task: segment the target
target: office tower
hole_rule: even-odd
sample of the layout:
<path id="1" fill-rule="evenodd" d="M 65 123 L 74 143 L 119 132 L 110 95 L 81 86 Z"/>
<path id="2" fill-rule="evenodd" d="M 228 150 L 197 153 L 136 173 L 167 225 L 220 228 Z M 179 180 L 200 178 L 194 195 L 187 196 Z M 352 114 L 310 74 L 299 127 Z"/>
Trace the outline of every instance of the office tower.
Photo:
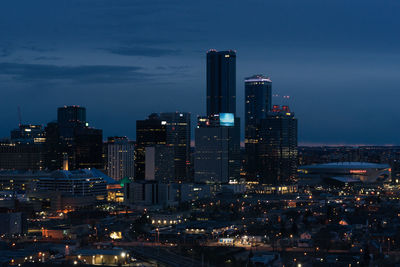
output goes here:
<path id="1" fill-rule="evenodd" d="M 86 123 L 86 108 L 78 106 L 63 106 L 65 107 L 60 107 L 58 108 L 57 119 L 58 123 L 62 126 L 68 126 L 66 125 L 73 126 L 84 126 Z"/>
<path id="2" fill-rule="evenodd" d="M 135 145 L 133 141 L 129 141 L 127 137 L 109 137 L 106 144 L 107 148 L 107 172 L 109 176 L 115 180 L 121 180 L 125 178 L 134 179 L 134 151 Z"/>
<path id="3" fill-rule="evenodd" d="M 104 167 L 102 153 L 103 139 L 102 134 L 102 130 L 86 127 L 77 127 L 74 132 L 74 152 L 74 162 L 67 164 L 72 167 L 71 170 L 76 169 L 83 169 L 92 168 L 101 169 Z"/>
<path id="4" fill-rule="evenodd" d="M 189 176 L 190 164 L 190 151 L 191 129 L 191 118 L 190 113 L 174 112 L 168 113 L 160 113 L 160 119 L 166 122 L 166 129 L 167 137 L 166 143 L 174 149 L 174 159 L 175 179 L 181 181 L 188 180 L 190 175 Z"/>
<path id="5" fill-rule="evenodd" d="M 18 128 L 11 131 L 10 135 L 11 139 L 5 139 L 0 141 L 0 169 L 9 170 L 40 170 L 44 169 L 44 157 L 45 159 L 44 148 L 45 135 L 41 125 L 34 125 L 28 124 L 24 125 L 20 124 Z"/>
<path id="6" fill-rule="evenodd" d="M 23 142 L 19 143 L 15 143 L 11 141 L 5 140 L 0 142 L 0 169 L 5 170 L 40 170 L 44 169 L 44 164 L 45 156 L 43 147 L 43 143 L 25 143 Z"/>
<path id="7" fill-rule="evenodd" d="M 62 168 L 63 164 L 64 156 L 64 152 L 66 149 L 66 145 L 60 137 L 59 130 L 59 126 L 57 122 L 49 122 L 45 128 L 46 139 L 45 146 L 45 168 L 51 170 L 57 170 Z"/>
<path id="8" fill-rule="evenodd" d="M 207 116 L 222 113 L 236 113 L 236 52 L 231 50 L 227 51 L 223 51 L 209 50 L 207 53 Z"/>
<path id="9" fill-rule="evenodd" d="M 297 120 L 294 115 L 286 105 L 281 108 L 278 106 L 273 106 L 273 108 L 268 114 L 266 118 L 261 120 L 259 136 L 260 135 L 258 155 L 259 159 L 258 165 L 261 166 L 260 175 L 260 182 L 263 184 L 273 184 L 275 185 L 292 183 L 296 176 L 297 166 Z"/>
<path id="10" fill-rule="evenodd" d="M 271 90 L 272 84 L 271 80 L 267 77 L 262 75 L 254 75 L 245 79 L 245 151 L 246 149 L 245 158 L 245 167 L 247 179 L 252 180 L 256 179 L 257 175 L 258 163 L 257 154 L 258 154 L 257 150 L 259 141 L 259 134 L 260 120 L 267 118 L 267 113 L 271 110 L 272 102 L 272 94 Z"/>
<path id="11" fill-rule="evenodd" d="M 144 120 L 140 120 L 136 121 L 136 136 L 135 159 L 135 180 L 145 180 L 145 151 L 146 147 L 150 147 L 156 145 L 167 145 L 167 140 L 166 121 L 162 121 L 158 114 L 152 113 L 154 114 L 149 115 L 148 119 Z"/>
<path id="12" fill-rule="evenodd" d="M 74 130 L 78 128 L 82 128 L 89 125 L 86 124 L 86 108 L 78 106 L 66 106 L 58 108 L 57 113 L 57 121 L 59 129 L 59 133 L 62 138 L 66 139 L 73 140 L 74 134 Z"/>
<path id="13" fill-rule="evenodd" d="M 102 137 L 102 130 L 89 127 L 86 118 L 86 109 L 78 106 L 67 106 L 58 109 L 58 117 L 59 121 L 55 122 L 50 122 L 45 129 L 46 135 L 46 141 L 45 145 L 46 153 L 46 162 L 45 166 L 50 170 L 62 169 L 65 164 L 65 160 L 67 160 L 69 169 L 71 170 L 83 168 L 93 168 L 102 169 L 104 165 L 102 155 L 102 148 L 103 144 Z"/>
<path id="14" fill-rule="evenodd" d="M 195 131 L 195 141 L 196 149 L 194 157 L 194 176 L 195 182 L 202 183 L 227 183 L 231 180 L 235 180 L 239 179 L 240 171 L 240 122 L 239 118 L 235 118 L 232 113 L 221 113 L 221 114 L 208 117 L 199 117 L 198 121 L 198 125 Z"/>
<path id="15" fill-rule="evenodd" d="M 21 124 L 18 128 L 11 131 L 11 141 L 14 143 L 44 143 L 45 141 L 45 133 L 43 128 L 42 125 L 25 124 Z"/>
<path id="16" fill-rule="evenodd" d="M 168 183 L 175 180 L 175 149 L 173 146 L 165 145 L 156 145 L 145 148 L 145 180 L 150 181 L 155 181 L 163 183 Z"/>

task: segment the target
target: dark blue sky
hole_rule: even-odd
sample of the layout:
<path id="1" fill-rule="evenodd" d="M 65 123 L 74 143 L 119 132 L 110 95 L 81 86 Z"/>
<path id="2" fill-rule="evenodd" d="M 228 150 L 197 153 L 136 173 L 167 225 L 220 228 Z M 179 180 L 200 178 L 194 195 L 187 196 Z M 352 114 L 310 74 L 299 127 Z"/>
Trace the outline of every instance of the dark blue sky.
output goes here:
<path id="1" fill-rule="evenodd" d="M 173 111 L 189 111 L 194 116 L 205 113 L 205 52 L 212 47 L 218 50 L 237 49 L 237 91 L 239 116 L 243 116 L 243 78 L 249 75 L 263 73 L 272 77 L 274 94 L 292 96 L 286 103 L 291 106 L 299 120 L 299 139 L 302 144 L 400 144 L 400 0 L 351 0 L 301 0 L 193 1 L 75 0 L 4 0 L 0 9 L 0 120 L 2 124 L 0 136 L 5 136 L 18 124 L 17 107 L 21 106 L 23 122 L 44 124 L 55 119 L 57 106 L 77 104 L 87 107 L 90 125 L 104 129 L 104 136 L 125 135 L 135 138 L 135 120 L 145 118 L 150 112 Z M 283 103 L 282 97 L 275 97 L 274 103 Z"/>

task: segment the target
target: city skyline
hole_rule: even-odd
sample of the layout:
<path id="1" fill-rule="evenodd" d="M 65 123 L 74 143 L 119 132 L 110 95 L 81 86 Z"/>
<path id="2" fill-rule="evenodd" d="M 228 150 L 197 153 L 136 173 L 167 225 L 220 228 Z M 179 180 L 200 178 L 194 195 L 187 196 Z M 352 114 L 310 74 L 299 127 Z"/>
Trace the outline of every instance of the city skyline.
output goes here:
<path id="1" fill-rule="evenodd" d="M 400 68 L 399 1 L 295 0 L 202 1 L 124 0 L 14 0 L 1 4 L 0 16 L 0 150 L 0 266 L 68 266 L 225 267 L 290 266 L 296 267 L 327 266 L 400 266 L 400 128 Z"/>
<path id="2" fill-rule="evenodd" d="M 273 94 L 290 95 L 290 100 L 274 97 L 273 104 L 288 104 L 300 120 L 299 127 L 299 144 L 399 144 L 396 121 L 400 118 L 397 105 L 399 78 L 398 48 L 400 41 L 398 36 L 392 34 L 400 24 L 395 15 L 400 6 L 395 0 L 380 4 L 372 1 L 354 2 L 336 1 L 323 4 L 317 1 L 289 4 L 269 1 L 233 2 L 229 5 L 208 2 L 196 3 L 160 2 L 136 3 L 121 1 L 108 6 L 106 1 L 87 2 L 65 1 L 60 5 L 45 0 L 38 5 L 23 1 L 27 11 L 19 9 L 19 3 L 6 3 L 1 12 L 0 30 L 8 37 L 0 42 L 0 82 L 4 98 L 0 118 L 3 125 L 0 136 L 7 136 L 10 129 L 16 128 L 18 121 L 17 107 L 21 106 L 23 123 L 44 124 L 56 118 L 55 108 L 65 105 L 80 105 L 88 108 L 91 125 L 104 130 L 104 136 L 125 135 L 135 140 L 135 120 L 145 118 L 149 113 L 176 111 L 191 112 L 193 119 L 205 113 L 206 64 L 205 51 L 213 48 L 218 50 L 235 49 L 237 53 L 237 78 L 236 83 L 238 116 L 243 118 L 244 102 L 244 78 L 256 74 L 270 76 L 274 84 Z M 264 17 L 264 10 L 274 10 Z M 359 20 L 360 16 L 369 17 L 366 21 Z M 203 17 L 210 18 L 204 23 Z"/>

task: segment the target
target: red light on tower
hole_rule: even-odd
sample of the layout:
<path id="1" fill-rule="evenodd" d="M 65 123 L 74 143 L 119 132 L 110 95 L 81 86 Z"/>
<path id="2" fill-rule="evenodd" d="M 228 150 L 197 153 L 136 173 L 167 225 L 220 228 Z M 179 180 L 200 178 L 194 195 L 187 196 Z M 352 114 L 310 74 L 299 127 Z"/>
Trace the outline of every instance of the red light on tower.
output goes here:
<path id="1" fill-rule="evenodd" d="M 280 112 L 280 106 L 278 105 L 273 105 L 272 111 L 275 112 Z"/>

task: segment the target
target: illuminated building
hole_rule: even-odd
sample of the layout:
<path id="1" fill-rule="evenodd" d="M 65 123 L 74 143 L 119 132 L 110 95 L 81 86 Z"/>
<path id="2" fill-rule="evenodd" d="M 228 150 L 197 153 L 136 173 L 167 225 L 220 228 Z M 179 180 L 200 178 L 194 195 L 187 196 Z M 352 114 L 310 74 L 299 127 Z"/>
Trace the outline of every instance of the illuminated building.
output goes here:
<path id="1" fill-rule="evenodd" d="M 149 115 L 148 119 L 144 120 L 136 120 L 136 136 L 135 159 L 135 180 L 145 180 L 145 153 L 146 147 L 157 145 L 167 145 L 167 130 L 166 122 L 161 120 L 158 114 L 152 113 L 154 114 Z"/>
<path id="2" fill-rule="evenodd" d="M 170 214 L 156 213 L 157 214 L 152 214 L 150 219 L 153 225 L 162 226 L 175 225 L 180 223 L 184 220 L 183 216 L 184 217 L 182 213 L 174 213 Z"/>
<path id="3" fill-rule="evenodd" d="M 189 183 L 184 183 L 180 184 L 180 201 L 183 202 L 191 201 L 195 201 L 200 199 L 209 198 L 213 196 L 213 191 L 212 189 L 213 185 L 209 184 Z"/>
<path id="4" fill-rule="evenodd" d="M 14 143 L 44 143 L 45 141 L 45 133 L 43 128 L 42 125 L 22 124 L 18 128 L 11 131 L 11 141 Z"/>
<path id="5" fill-rule="evenodd" d="M 48 123 L 45 129 L 46 135 L 45 151 L 46 155 L 46 160 L 45 165 L 48 170 L 57 170 L 62 168 L 66 160 L 68 160 L 68 168 L 72 170 L 84 168 L 92 168 L 103 169 L 104 165 L 102 154 L 102 148 L 103 144 L 102 135 L 102 130 L 89 127 L 86 118 L 86 109 L 78 106 L 70 106 L 66 107 L 58 108 L 58 121 Z"/>
<path id="6" fill-rule="evenodd" d="M 174 179 L 181 181 L 188 180 L 189 178 L 190 154 L 191 127 L 191 118 L 190 113 L 176 112 L 171 112 L 167 113 L 160 113 L 160 119 L 166 122 L 167 141 L 166 141 L 168 146 L 172 147 L 174 151 L 174 171 L 175 169 Z"/>
<path id="7" fill-rule="evenodd" d="M 44 168 L 44 161 L 45 157 L 44 150 L 45 134 L 41 125 L 34 125 L 30 124 L 22 125 L 22 124 L 16 129 L 12 130 L 10 134 L 11 138 L 0 141 L 0 169 L 7 170 L 40 170 Z"/>
<path id="8" fill-rule="evenodd" d="M 257 176 L 259 167 L 257 163 L 259 161 L 257 157 L 258 153 L 257 150 L 259 145 L 258 144 L 260 140 L 259 133 L 260 124 L 261 120 L 266 118 L 268 113 L 271 109 L 272 105 L 272 82 L 268 77 L 261 75 L 255 75 L 245 79 L 245 140 L 246 160 L 246 164 L 245 168 L 247 176 L 250 180 L 255 180 Z"/>
<path id="9" fill-rule="evenodd" d="M 198 117 L 198 124 L 195 130 L 195 143 L 196 147 L 194 157 L 194 181 L 200 183 L 227 183 L 231 180 L 235 180 L 239 178 L 241 165 L 240 160 L 240 119 L 235 117 L 236 109 L 236 52 L 231 50 L 227 51 L 208 50 L 207 55 L 207 117 Z"/>
<path id="10" fill-rule="evenodd" d="M 126 177 L 130 179 L 134 179 L 134 153 L 135 145 L 133 141 L 129 141 L 127 137 L 109 137 L 106 144 L 107 148 L 107 172 L 109 176 L 115 180 L 121 180 Z"/>
<path id="11" fill-rule="evenodd" d="M 260 166 L 259 175 L 259 180 L 261 184 L 286 184 L 294 181 L 297 171 L 297 120 L 294 115 L 287 106 L 273 106 L 273 109 L 268 114 L 266 118 L 261 120 L 259 133 L 258 160 L 257 164 Z"/>
<path id="12" fill-rule="evenodd" d="M 2 170 L 0 173 L 0 191 L 18 191 L 25 192 L 30 189 L 31 183 L 34 179 L 46 175 L 46 171 L 35 171 L 29 170 L 31 171 L 15 170 Z"/>
<path id="13" fill-rule="evenodd" d="M 74 251 L 69 255 L 65 256 L 67 260 L 73 262 L 83 262 L 86 264 L 96 265 L 117 266 L 126 266 L 131 260 L 130 253 L 122 249 L 113 248 L 115 249 L 81 249 Z"/>
<path id="14" fill-rule="evenodd" d="M 231 180 L 235 180 L 239 179 L 240 171 L 240 118 L 235 118 L 233 114 L 221 114 L 208 117 L 198 117 L 198 125 L 195 131 L 195 141 L 196 149 L 194 157 L 194 166 L 195 170 L 194 181 L 200 183 L 227 183 Z"/>
<path id="15" fill-rule="evenodd" d="M 153 163 L 161 163 L 170 156 L 157 159 L 153 157 L 170 155 L 167 150 L 172 153 L 172 162 L 170 162 L 168 173 L 162 180 L 166 177 L 171 180 L 183 181 L 188 179 L 189 175 L 190 159 L 190 113 L 172 112 L 168 113 L 151 114 L 148 119 L 136 121 L 136 134 L 135 165 L 135 180 L 144 180 L 146 171 L 152 169 L 146 167 L 146 160 L 152 160 Z M 157 147 L 155 155 L 146 157 L 146 147 Z M 161 166 L 154 165 L 154 169 L 166 169 Z M 161 146 L 167 146 L 163 152 Z M 170 170 L 174 172 L 170 176 Z"/>
<path id="16" fill-rule="evenodd" d="M 114 180 L 96 169 L 85 169 L 69 171 L 60 170 L 56 171 L 43 173 L 41 177 L 36 176 L 31 180 L 28 193 L 29 201 L 33 203 L 34 209 L 39 210 L 47 209 L 55 211 L 58 210 L 72 210 L 76 208 L 93 205 L 98 200 L 104 200 L 107 196 L 107 184 L 116 182 Z"/>
<path id="17" fill-rule="evenodd" d="M 207 53 L 207 116 L 209 116 L 221 113 L 236 113 L 236 52 L 231 50 L 227 51 L 223 51 L 209 50 Z"/>
<path id="18" fill-rule="evenodd" d="M 308 180 L 313 180 L 318 183 L 322 181 L 330 183 L 346 184 L 357 183 L 372 183 L 388 181 L 391 177 L 391 170 L 389 164 L 381 164 L 362 162 L 334 162 L 332 163 L 319 164 L 311 165 L 307 165 L 299 167 L 299 175 L 301 179 Z"/>

